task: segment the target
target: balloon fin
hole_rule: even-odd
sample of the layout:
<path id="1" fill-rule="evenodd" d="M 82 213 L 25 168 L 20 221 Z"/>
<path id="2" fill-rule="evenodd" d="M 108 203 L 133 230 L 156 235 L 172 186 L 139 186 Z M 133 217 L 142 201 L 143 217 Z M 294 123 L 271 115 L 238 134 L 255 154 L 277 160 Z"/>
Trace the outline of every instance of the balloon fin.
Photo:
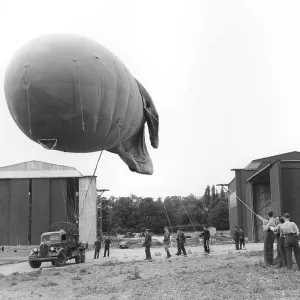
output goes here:
<path id="1" fill-rule="evenodd" d="M 136 172 L 142 174 L 153 175 L 153 166 L 152 161 L 148 153 L 147 148 L 145 143 L 144 124 L 139 132 L 129 140 L 111 149 L 108 149 L 107 151 L 118 154 L 121 158 L 127 165 L 131 171 Z"/>
<path id="2" fill-rule="evenodd" d="M 146 120 L 149 132 L 151 144 L 153 148 L 157 149 L 159 144 L 159 138 L 158 134 L 159 128 L 159 116 L 153 101 L 151 97 L 147 91 L 140 82 L 136 79 L 135 79 L 138 85 L 141 96 L 142 96 L 144 108 L 144 116 Z"/>

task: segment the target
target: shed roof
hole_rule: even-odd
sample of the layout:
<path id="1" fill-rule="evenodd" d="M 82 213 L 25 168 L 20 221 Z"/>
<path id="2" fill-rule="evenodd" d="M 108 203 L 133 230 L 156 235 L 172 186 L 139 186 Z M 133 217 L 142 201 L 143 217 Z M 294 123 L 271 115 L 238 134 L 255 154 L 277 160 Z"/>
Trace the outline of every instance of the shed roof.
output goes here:
<path id="1" fill-rule="evenodd" d="M 32 160 L 34 161 L 30 161 L 16 164 L 2 167 L 0 167 L 0 179 L 27 178 L 61 178 L 80 177 L 84 177 L 76 168 L 65 166 L 52 164 L 44 162 L 36 161 Z"/>

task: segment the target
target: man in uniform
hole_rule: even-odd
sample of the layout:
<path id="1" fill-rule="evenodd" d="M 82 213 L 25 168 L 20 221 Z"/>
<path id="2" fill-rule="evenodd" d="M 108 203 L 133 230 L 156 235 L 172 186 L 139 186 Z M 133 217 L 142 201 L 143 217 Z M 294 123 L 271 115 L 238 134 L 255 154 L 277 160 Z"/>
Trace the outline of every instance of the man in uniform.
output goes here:
<path id="1" fill-rule="evenodd" d="M 99 237 L 98 237 L 94 244 L 94 250 L 95 248 L 94 255 L 94 259 L 99 258 L 99 254 L 101 247 L 101 242 Z"/>
<path id="2" fill-rule="evenodd" d="M 284 237 L 284 247 L 286 251 L 287 255 L 287 268 L 290 269 L 292 268 L 292 251 L 294 251 L 294 253 L 297 265 L 299 270 L 300 270 L 300 250 L 298 242 L 299 230 L 298 226 L 293 222 L 290 222 L 290 217 L 289 213 L 285 213 L 283 216 L 284 222 L 281 227 L 282 233 Z"/>
<path id="3" fill-rule="evenodd" d="M 185 241 L 185 237 L 184 233 L 183 233 L 181 228 L 179 228 L 178 231 L 177 238 L 176 238 L 178 245 L 178 252 L 176 254 L 177 256 L 181 255 L 181 251 L 182 251 L 184 256 L 187 257 L 187 255 L 184 245 Z"/>
<path id="4" fill-rule="evenodd" d="M 170 258 L 171 256 L 169 251 L 171 244 L 170 234 L 169 229 L 168 227 L 164 227 L 165 231 L 163 242 L 165 250 L 167 253 L 167 257 L 165 258 Z"/>
<path id="5" fill-rule="evenodd" d="M 240 250 L 239 249 L 240 235 L 238 229 L 236 225 L 234 228 L 234 234 L 233 238 L 234 236 L 235 246 L 236 250 Z"/>
<path id="6" fill-rule="evenodd" d="M 144 260 L 152 260 L 150 249 L 152 242 L 152 237 L 150 233 L 150 230 L 148 229 L 146 229 L 145 234 L 145 240 L 143 244 L 143 246 L 145 247 L 146 259 Z"/>
<path id="7" fill-rule="evenodd" d="M 273 211 L 269 211 L 271 212 L 268 212 L 268 221 L 264 222 L 263 225 L 263 231 L 267 233 L 266 234 L 264 242 L 264 258 L 265 262 L 269 265 L 273 265 L 274 261 L 273 262 L 274 251 L 273 246 L 275 237 L 274 232 L 275 226 L 276 228 L 275 220 L 273 217 Z"/>
<path id="8" fill-rule="evenodd" d="M 240 245 L 240 250 L 243 248 L 241 247 L 245 248 L 245 243 L 244 232 L 243 228 L 240 228 L 240 233 L 239 233 L 240 235 L 239 239 Z"/>
<path id="9" fill-rule="evenodd" d="M 284 266 L 287 266 L 287 257 L 286 252 L 284 248 L 284 235 L 283 237 L 281 228 L 284 223 L 284 220 L 282 216 L 279 216 L 278 221 L 279 221 L 279 225 L 278 223 L 275 228 L 275 232 L 277 243 L 277 256 L 276 261 L 278 265 L 277 267 L 280 268 Z"/>
<path id="10" fill-rule="evenodd" d="M 210 232 L 206 227 L 203 227 L 203 231 L 200 235 L 200 237 L 203 237 L 204 239 L 204 249 L 205 253 L 209 254 L 210 252 L 209 246 Z"/>
<path id="11" fill-rule="evenodd" d="M 108 234 L 105 235 L 104 244 L 104 257 L 106 257 L 106 252 L 108 257 L 109 257 L 109 252 L 111 241 L 108 236 Z"/>

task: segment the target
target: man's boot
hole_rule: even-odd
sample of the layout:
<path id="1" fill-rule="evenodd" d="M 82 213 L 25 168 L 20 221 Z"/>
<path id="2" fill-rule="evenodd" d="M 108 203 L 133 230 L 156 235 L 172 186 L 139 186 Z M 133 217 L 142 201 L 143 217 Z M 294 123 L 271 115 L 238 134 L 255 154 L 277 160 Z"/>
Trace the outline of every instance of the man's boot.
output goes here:
<path id="1" fill-rule="evenodd" d="M 167 250 L 167 258 L 170 258 L 171 256 L 169 250 Z"/>

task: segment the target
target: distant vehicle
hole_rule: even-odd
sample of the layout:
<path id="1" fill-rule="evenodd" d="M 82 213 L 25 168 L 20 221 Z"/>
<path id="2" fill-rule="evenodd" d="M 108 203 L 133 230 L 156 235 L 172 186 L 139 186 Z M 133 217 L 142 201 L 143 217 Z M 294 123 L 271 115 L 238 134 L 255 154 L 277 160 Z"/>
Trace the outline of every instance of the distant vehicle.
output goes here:
<path id="1" fill-rule="evenodd" d="M 67 260 L 75 259 L 76 263 L 85 263 L 85 257 L 86 243 L 79 242 L 79 237 L 77 227 L 75 224 L 68 223 L 64 222 L 53 224 L 61 227 L 66 227 L 57 231 L 51 231 L 41 234 L 41 243 L 39 248 L 35 248 L 30 251 L 29 258 L 29 265 L 33 268 L 39 268 L 43 262 L 48 262 L 50 261 L 52 265 L 59 267 L 65 265 Z M 57 224 L 61 224 L 60 226 Z"/>
<path id="2" fill-rule="evenodd" d="M 121 241 L 119 244 L 119 248 L 122 249 L 128 249 L 129 247 L 129 242 L 127 241 Z"/>

